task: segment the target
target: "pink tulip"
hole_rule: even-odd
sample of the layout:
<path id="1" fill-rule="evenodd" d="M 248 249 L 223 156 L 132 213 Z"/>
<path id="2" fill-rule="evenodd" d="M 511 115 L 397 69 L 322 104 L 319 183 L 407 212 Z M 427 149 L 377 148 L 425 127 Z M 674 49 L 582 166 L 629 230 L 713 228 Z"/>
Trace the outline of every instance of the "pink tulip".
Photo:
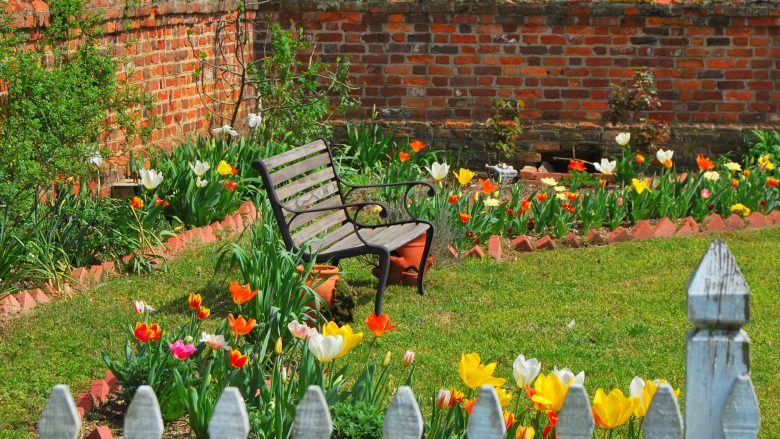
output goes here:
<path id="1" fill-rule="evenodd" d="M 415 357 L 415 353 L 416 352 L 407 350 L 403 356 L 402 361 L 402 363 L 404 367 L 408 367 L 412 365 L 414 361 Z"/>
<path id="2" fill-rule="evenodd" d="M 292 335 L 296 338 L 304 340 L 308 340 L 313 334 L 317 333 L 316 328 L 310 328 L 305 324 L 303 324 L 297 321 L 292 321 L 288 324 L 288 328 Z"/>
<path id="3" fill-rule="evenodd" d="M 146 307 L 145 303 L 142 301 L 135 301 L 134 304 L 134 310 L 136 314 L 144 314 Z"/>
<path id="4" fill-rule="evenodd" d="M 701 197 L 705 199 L 709 198 L 712 194 L 712 192 L 708 189 L 705 188 L 700 191 L 700 193 Z"/>
<path id="5" fill-rule="evenodd" d="M 180 360 L 185 360 L 194 354 L 196 350 L 195 346 L 191 344 L 186 344 L 181 340 L 177 340 L 173 343 L 168 343 L 171 352 L 174 357 Z"/>

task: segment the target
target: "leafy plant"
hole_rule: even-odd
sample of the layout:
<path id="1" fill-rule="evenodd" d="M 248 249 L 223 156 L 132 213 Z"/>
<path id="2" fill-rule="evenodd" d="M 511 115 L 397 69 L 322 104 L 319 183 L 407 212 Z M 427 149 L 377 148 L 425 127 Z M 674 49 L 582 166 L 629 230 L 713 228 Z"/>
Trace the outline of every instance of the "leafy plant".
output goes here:
<path id="1" fill-rule="evenodd" d="M 333 421 L 334 435 L 334 439 L 371 439 L 381 437 L 384 414 L 377 405 L 361 402 L 342 402 L 334 405 L 331 409 L 331 416 Z"/>
<path id="2" fill-rule="evenodd" d="M 780 159 L 780 132 L 776 131 L 762 130 L 752 130 L 751 132 L 755 138 L 755 141 L 749 142 L 743 152 L 743 161 L 746 163 L 754 163 L 757 157 L 764 156 L 765 154 L 769 154 L 776 159 Z"/>
<path id="3" fill-rule="evenodd" d="M 613 90 L 609 98 L 609 108 L 603 115 L 603 119 L 625 131 L 634 130 L 633 136 L 635 145 L 639 150 L 646 151 L 653 148 L 656 144 L 667 141 L 669 137 L 669 130 L 667 125 L 662 122 L 652 118 L 652 112 L 660 108 L 661 104 L 652 72 L 647 68 L 635 69 L 633 80 L 618 84 L 612 84 Z"/>
<path id="4" fill-rule="evenodd" d="M 522 121 L 519 116 L 520 112 L 524 109 L 524 101 L 520 100 L 514 100 L 496 99 L 493 104 L 496 114 L 486 119 L 484 125 L 488 133 L 497 139 L 496 145 L 505 158 L 509 158 L 513 156 L 516 150 L 518 141 L 523 132 Z"/>
<path id="5" fill-rule="evenodd" d="M 356 125 L 350 123 L 346 123 L 346 133 L 347 137 L 345 143 L 339 146 L 338 150 L 339 166 L 339 176 L 349 176 L 360 177 L 383 176 L 391 147 L 392 141 L 392 133 L 381 126 L 377 121 L 377 112 L 373 110 L 370 122 L 362 122 Z"/>

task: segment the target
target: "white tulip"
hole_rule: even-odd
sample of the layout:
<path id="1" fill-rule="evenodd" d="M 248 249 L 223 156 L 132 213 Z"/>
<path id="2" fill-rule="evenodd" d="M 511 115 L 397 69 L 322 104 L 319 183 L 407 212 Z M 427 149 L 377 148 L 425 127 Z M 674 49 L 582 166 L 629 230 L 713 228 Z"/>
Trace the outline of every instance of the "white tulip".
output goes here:
<path id="1" fill-rule="evenodd" d="M 630 396 L 641 399 L 645 386 L 645 382 L 641 377 L 635 376 L 632 380 L 629 386 Z"/>
<path id="2" fill-rule="evenodd" d="M 142 183 L 146 189 L 151 190 L 155 189 L 163 181 L 163 177 L 161 173 L 159 173 L 153 169 L 145 170 L 147 169 L 140 169 L 139 174 Z"/>
<path id="3" fill-rule="evenodd" d="M 485 199 L 484 204 L 487 207 L 497 207 L 499 204 L 499 200 L 491 197 L 492 198 L 489 198 Z"/>
<path id="4" fill-rule="evenodd" d="M 585 374 L 583 370 L 575 376 L 572 371 L 568 368 L 559 369 L 555 366 L 553 372 L 560 380 L 563 384 L 567 384 L 573 380 L 577 384 L 584 384 Z"/>
<path id="5" fill-rule="evenodd" d="M 442 163 L 434 162 L 430 168 L 426 167 L 425 168 L 437 182 L 445 178 L 449 172 L 450 166 L 446 163 Z"/>
<path id="6" fill-rule="evenodd" d="M 206 173 L 210 168 L 210 167 L 209 163 L 196 160 L 195 164 L 190 163 L 189 165 L 194 174 L 199 177 Z"/>
<path id="7" fill-rule="evenodd" d="M 741 166 L 739 163 L 733 162 L 728 162 L 730 163 L 726 163 L 725 166 L 729 171 L 733 172 L 737 172 L 741 171 Z"/>
<path id="8" fill-rule="evenodd" d="M 715 181 L 719 180 L 720 176 L 718 172 L 716 171 L 708 171 L 703 174 L 704 178 L 710 181 Z"/>
<path id="9" fill-rule="evenodd" d="M 599 172 L 606 175 L 611 175 L 614 171 L 616 167 L 616 161 L 610 161 L 606 158 L 602 158 L 600 163 L 594 163 L 594 168 Z"/>
<path id="10" fill-rule="evenodd" d="M 238 136 L 238 132 L 235 130 L 229 125 L 226 124 L 219 128 L 212 129 L 212 133 L 216 136 L 227 134 L 233 137 L 234 137 Z"/>
<path id="11" fill-rule="evenodd" d="M 324 336 L 321 334 L 317 333 L 310 336 L 308 343 L 308 348 L 322 364 L 330 361 L 337 357 L 341 351 L 343 346 L 343 339 L 341 335 L 329 336 Z"/>
<path id="12" fill-rule="evenodd" d="M 556 193 L 556 198 L 563 201 L 567 200 L 567 197 L 566 193 L 561 192 L 557 192 L 559 193 Z"/>
<path id="13" fill-rule="evenodd" d="M 261 125 L 262 121 L 262 116 L 254 113 L 249 113 L 249 114 L 247 118 L 247 123 L 249 127 L 254 128 L 255 128 Z"/>
<path id="14" fill-rule="evenodd" d="M 91 155 L 89 159 L 90 163 L 91 163 L 97 167 L 101 167 L 103 164 L 103 159 L 99 151 L 95 150 Z"/>
<path id="15" fill-rule="evenodd" d="M 223 335 L 219 335 L 209 334 L 203 331 L 201 336 L 200 341 L 204 343 L 209 347 L 215 350 L 225 349 L 229 347 Z"/>
<path id="16" fill-rule="evenodd" d="M 553 178 L 547 177 L 548 178 L 543 178 L 540 180 L 543 185 L 546 186 L 552 187 L 557 185 L 557 181 Z"/>
<path id="17" fill-rule="evenodd" d="M 627 132 L 623 132 L 616 135 L 615 140 L 619 145 L 623 147 L 627 145 L 630 141 L 631 135 Z"/>
<path id="18" fill-rule="evenodd" d="M 553 189 L 557 192 L 564 192 L 568 189 L 565 186 L 561 185 L 558 185 L 553 187 Z"/>
<path id="19" fill-rule="evenodd" d="M 514 378 L 519 388 L 523 389 L 527 385 L 531 385 L 538 375 L 541 369 L 541 363 L 535 358 L 527 359 L 521 354 L 514 360 L 513 367 L 513 372 Z"/>
<path id="20" fill-rule="evenodd" d="M 667 150 L 659 149 L 656 153 L 656 157 L 659 162 L 666 168 L 671 168 L 672 164 L 672 159 L 674 152 L 673 150 Z"/>
<path id="21" fill-rule="evenodd" d="M 202 179 L 198 177 L 196 177 L 196 187 L 201 188 L 206 187 L 208 184 L 208 180 Z"/>

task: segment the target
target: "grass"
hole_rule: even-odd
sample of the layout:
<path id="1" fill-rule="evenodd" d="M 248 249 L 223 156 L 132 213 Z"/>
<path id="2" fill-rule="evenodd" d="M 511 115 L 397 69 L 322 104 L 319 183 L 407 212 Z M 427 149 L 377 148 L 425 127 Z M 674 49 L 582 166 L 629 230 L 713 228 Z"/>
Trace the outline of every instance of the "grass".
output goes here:
<path id="1" fill-rule="evenodd" d="M 460 385 L 456 366 L 461 352 L 479 352 L 485 361 L 498 361 L 497 374 L 511 381 L 511 362 L 520 353 L 540 359 L 546 372 L 554 365 L 587 372 L 585 384 L 591 395 L 598 387 L 627 389 L 632 376 L 667 379 L 676 387 L 685 387 L 685 333 L 692 327 L 686 318 L 685 284 L 706 249 L 711 237 L 657 240 L 575 250 L 563 249 L 526 255 L 509 255 L 515 259 L 500 263 L 472 260 L 440 267 L 429 274 L 427 296 L 417 296 L 414 288 L 389 287 L 384 310 L 399 327 L 380 339 L 374 351 L 367 344 L 350 354 L 353 376 L 368 356 L 381 357 L 389 349 L 398 361 L 406 349 L 417 351 L 415 389 L 425 402 L 438 387 Z M 101 377 L 105 370 L 99 351 L 118 352 L 125 338 L 121 326 L 132 319 L 132 300 L 143 299 L 159 309 L 162 322 L 185 319 L 185 296 L 191 291 L 226 295 L 222 278 L 211 278 L 213 247 L 204 247 L 171 263 L 169 272 L 114 280 L 98 289 L 35 309 L 31 313 L 0 325 L 0 437 L 33 437 L 31 432 L 53 384 L 68 383 L 75 394 L 86 389 L 91 379 Z M 764 438 L 780 427 L 780 371 L 774 366 L 780 358 L 776 346 L 780 341 L 780 288 L 776 285 L 780 270 L 780 228 L 723 235 L 753 292 L 752 319 L 745 329 L 751 337 L 752 375 L 761 406 Z M 360 294 L 355 329 L 368 332 L 361 318 L 372 312 L 374 279 L 363 266 L 348 262 L 344 279 Z M 575 325 L 570 331 L 566 325 L 574 319 Z M 218 306 L 213 315 L 223 315 Z"/>

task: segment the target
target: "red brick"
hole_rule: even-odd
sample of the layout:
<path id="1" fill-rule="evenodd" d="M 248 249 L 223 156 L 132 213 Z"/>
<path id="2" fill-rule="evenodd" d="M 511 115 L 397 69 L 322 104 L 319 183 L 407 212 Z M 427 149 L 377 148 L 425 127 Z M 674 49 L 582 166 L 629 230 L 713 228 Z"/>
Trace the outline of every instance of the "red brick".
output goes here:
<path id="1" fill-rule="evenodd" d="M 534 249 L 534 247 L 526 235 L 521 235 L 510 241 L 510 246 L 514 249 L 518 251 L 525 252 L 532 252 Z"/>
<path id="2" fill-rule="evenodd" d="M 94 401 L 92 395 L 89 393 L 83 393 L 78 396 L 76 402 L 76 406 L 81 409 L 86 413 L 91 412 L 94 406 Z"/>
<path id="3" fill-rule="evenodd" d="M 91 432 L 87 439 L 113 439 L 113 436 L 109 427 L 105 426 L 99 426 Z"/>
<path id="4" fill-rule="evenodd" d="M 586 234 L 585 239 L 589 244 L 594 245 L 602 245 L 607 243 L 607 240 L 600 234 L 598 230 L 592 229 Z"/>
<path id="5" fill-rule="evenodd" d="M 101 264 L 104 273 L 109 274 L 115 273 L 116 271 L 115 263 L 112 261 L 106 261 Z"/>
<path id="6" fill-rule="evenodd" d="M 780 224 L 780 211 L 774 211 L 767 215 L 769 222 L 776 224 Z"/>
<path id="7" fill-rule="evenodd" d="M 236 229 L 238 233 L 240 233 L 244 231 L 245 227 L 244 221 L 242 216 L 238 213 L 233 215 L 233 218 L 236 225 Z"/>
<path id="8" fill-rule="evenodd" d="M 237 227 L 234 220 L 232 216 L 228 215 L 220 223 L 222 227 L 230 233 L 234 233 L 237 231 Z"/>
<path id="9" fill-rule="evenodd" d="M 721 216 L 717 214 L 711 214 L 702 222 L 702 226 L 707 232 L 714 233 L 725 231 L 727 228 Z"/>
<path id="10" fill-rule="evenodd" d="M 762 228 L 767 226 L 767 223 L 763 215 L 759 212 L 752 212 L 747 218 L 748 228 Z"/>
<path id="11" fill-rule="evenodd" d="M 183 247 L 183 242 L 177 237 L 171 237 L 166 240 L 165 243 L 166 248 L 170 251 L 174 251 L 179 249 Z"/>
<path id="12" fill-rule="evenodd" d="M 96 407 L 106 402 L 110 391 L 110 387 L 104 378 L 99 380 L 93 380 L 91 384 L 90 392 L 94 400 Z"/>
<path id="13" fill-rule="evenodd" d="M 463 257 L 472 257 L 481 258 L 479 259 L 485 258 L 485 254 L 481 247 L 479 245 L 475 245 L 475 246 L 468 250 L 463 253 Z"/>
<path id="14" fill-rule="evenodd" d="M 538 239 L 534 243 L 534 247 L 537 249 L 545 249 L 552 250 L 556 247 L 552 239 L 549 235 L 545 235 Z"/>
<path id="15" fill-rule="evenodd" d="M 735 214 L 731 214 L 725 221 L 726 226 L 731 230 L 739 230 L 745 228 L 745 223 L 743 219 L 739 216 Z"/>
<path id="16" fill-rule="evenodd" d="M 89 272 L 91 276 L 93 281 L 96 283 L 100 283 L 103 279 L 103 275 L 104 275 L 102 266 L 100 265 L 92 265 L 90 268 Z"/>
<path id="17" fill-rule="evenodd" d="M 488 238 L 487 244 L 488 248 L 488 253 L 493 259 L 498 260 L 502 260 L 502 253 L 501 240 L 498 235 L 493 235 Z"/>
<path id="18" fill-rule="evenodd" d="M 640 240 L 649 239 L 654 237 L 655 231 L 652 225 L 646 220 L 639 220 L 636 224 L 631 230 L 631 234 L 634 240 Z"/>
<path id="19" fill-rule="evenodd" d="M 27 311 L 33 308 L 37 305 L 36 301 L 33 298 L 27 291 L 23 291 L 16 294 L 15 293 L 15 297 L 20 305 L 22 312 Z"/>
<path id="20" fill-rule="evenodd" d="M 676 225 L 668 218 L 664 217 L 655 225 L 655 229 L 654 236 L 658 238 L 665 238 L 674 236 L 677 229 Z"/>
<path id="21" fill-rule="evenodd" d="M 633 240 L 633 236 L 628 230 L 621 226 L 619 226 L 611 232 L 609 234 L 607 237 L 607 241 L 611 243 L 627 242 Z"/>
<path id="22" fill-rule="evenodd" d="M 30 294 L 35 300 L 38 304 L 47 303 L 51 301 L 51 300 L 40 288 L 36 288 L 36 289 L 30 291 Z"/>
<path id="23" fill-rule="evenodd" d="M 691 217 L 687 217 L 683 219 L 682 224 L 675 234 L 675 235 L 680 237 L 693 235 L 700 232 L 699 224 Z"/>
<path id="24" fill-rule="evenodd" d="M 114 374 L 109 370 L 106 370 L 105 377 L 104 381 L 108 384 L 109 388 L 111 391 L 115 390 L 120 386 L 118 381 Z"/>
<path id="25" fill-rule="evenodd" d="M 213 232 L 213 228 L 211 226 L 207 226 L 202 228 L 203 232 L 202 234 L 203 234 L 204 243 L 210 243 L 216 241 L 217 239 Z"/>
<path id="26" fill-rule="evenodd" d="M 2 298 L 0 298 L 0 315 L 8 315 L 16 313 L 21 311 L 21 306 L 17 300 L 13 295 L 9 294 Z"/>
<path id="27" fill-rule="evenodd" d="M 564 236 L 563 241 L 565 245 L 574 248 L 580 248 L 581 244 L 579 240 L 574 234 L 573 232 L 569 232 Z"/>
<path id="28" fill-rule="evenodd" d="M 83 285 L 89 282 L 89 273 L 87 269 L 83 267 L 78 267 L 71 271 L 71 276 L 77 284 Z"/>

